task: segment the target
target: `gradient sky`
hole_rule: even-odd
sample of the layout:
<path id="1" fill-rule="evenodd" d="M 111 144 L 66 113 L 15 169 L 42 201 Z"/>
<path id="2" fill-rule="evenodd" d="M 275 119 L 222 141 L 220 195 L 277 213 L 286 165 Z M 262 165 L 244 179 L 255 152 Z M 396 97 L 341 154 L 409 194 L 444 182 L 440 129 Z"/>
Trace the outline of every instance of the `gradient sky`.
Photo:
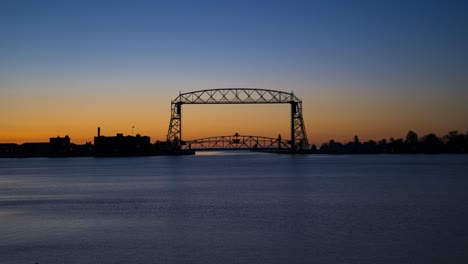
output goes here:
<path id="1" fill-rule="evenodd" d="M 468 1 L 163 1 L 15 1 L 1 0 L 0 7 L 0 142 L 48 141 L 48 137 L 69 135 L 74 143 L 91 141 L 99 125 L 104 135 L 113 135 L 119 131 L 130 135 L 135 125 L 135 132 L 150 136 L 152 140 L 165 139 L 170 117 L 170 102 L 179 92 L 222 87 L 252 87 L 292 91 L 303 100 L 306 128 L 311 142 L 318 144 L 332 139 L 349 142 L 356 133 L 363 140 L 404 136 L 411 128 L 421 135 L 432 131 L 441 135 L 451 130 L 468 131 Z M 185 105 L 183 126 L 185 139 L 217 135 L 246 134 L 289 137 L 289 107 L 284 105 L 214 105 Z"/>

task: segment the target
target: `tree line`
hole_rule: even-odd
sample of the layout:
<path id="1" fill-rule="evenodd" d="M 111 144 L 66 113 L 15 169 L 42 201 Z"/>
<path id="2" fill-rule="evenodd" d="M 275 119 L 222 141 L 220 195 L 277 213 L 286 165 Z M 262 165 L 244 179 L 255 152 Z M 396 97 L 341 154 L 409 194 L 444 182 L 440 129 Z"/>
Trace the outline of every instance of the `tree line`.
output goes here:
<path id="1" fill-rule="evenodd" d="M 322 144 L 318 150 L 316 145 L 312 146 L 312 150 L 317 153 L 334 154 L 365 154 L 388 153 L 468 153 L 468 132 L 464 134 L 457 131 L 452 131 L 442 137 L 439 137 L 433 133 L 428 134 L 420 138 L 417 133 L 413 131 L 409 131 L 407 134 L 405 139 L 401 138 L 396 139 L 390 138 L 389 140 L 383 139 L 379 141 L 370 140 L 366 142 L 360 142 L 358 136 L 354 136 L 353 141 L 344 144 L 333 140 Z"/>

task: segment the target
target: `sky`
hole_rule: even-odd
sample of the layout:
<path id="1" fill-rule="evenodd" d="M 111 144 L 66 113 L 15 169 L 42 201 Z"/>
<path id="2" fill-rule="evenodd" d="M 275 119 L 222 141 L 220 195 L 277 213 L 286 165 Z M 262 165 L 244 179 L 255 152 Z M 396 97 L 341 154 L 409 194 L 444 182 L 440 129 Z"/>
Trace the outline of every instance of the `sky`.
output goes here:
<path id="1" fill-rule="evenodd" d="M 74 143 L 92 141 L 99 126 L 103 135 L 140 133 L 151 137 L 152 141 L 165 140 L 170 118 L 170 103 L 179 93 L 205 89 L 233 87 L 251 87 L 294 92 L 303 102 L 303 114 L 310 143 L 320 144 L 329 140 L 351 141 L 355 134 L 362 140 L 404 137 L 409 129 L 421 135 L 434 132 L 440 136 L 454 129 L 465 133 L 468 129 L 468 1 L 347 1 L 120 1 L 51 1 L 1 0 L 0 5 L 0 143 L 48 141 L 49 137 L 69 135 Z M 285 105 L 183 105 L 183 139 L 235 134 L 289 137 L 289 107 Z"/>

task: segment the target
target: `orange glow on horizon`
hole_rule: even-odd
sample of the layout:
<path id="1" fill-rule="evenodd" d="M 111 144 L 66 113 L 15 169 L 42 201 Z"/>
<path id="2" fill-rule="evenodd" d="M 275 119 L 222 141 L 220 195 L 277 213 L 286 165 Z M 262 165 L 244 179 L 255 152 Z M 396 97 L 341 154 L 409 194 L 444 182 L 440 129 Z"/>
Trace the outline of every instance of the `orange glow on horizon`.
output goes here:
<path id="1" fill-rule="evenodd" d="M 120 132 L 130 136 L 134 125 L 134 134 L 150 136 L 152 141 L 165 140 L 170 117 L 170 96 L 158 97 L 154 94 L 143 94 L 129 96 L 123 93 L 117 93 L 109 96 L 99 94 L 93 95 L 76 95 L 69 97 L 62 95 L 53 96 L 37 95 L 7 95 L 0 98 L 1 123 L 0 128 L 0 143 L 46 142 L 52 137 L 69 135 L 73 143 L 82 144 L 93 140 L 97 127 L 101 127 L 101 134 L 110 136 Z M 460 111 L 466 107 L 462 102 L 446 101 L 439 98 L 426 98 L 421 101 L 372 95 L 366 96 L 339 95 L 322 93 L 315 96 L 299 95 L 303 100 L 303 111 L 308 137 L 311 143 L 319 145 L 332 139 L 343 142 L 352 140 L 354 135 L 358 135 L 361 141 L 404 137 L 409 130 L 415 130 L 420 136 L 433 132 L 441 136 L 452 130 L 457 130 L 464 134 L 468 130 L 467 111 Z M 183 118 L 183 140 L 214 136 L 238 134 L 275 137 L 280 133 L 285 140 L 290 137 L 290 120 L 289 105 L 184 105 L 182 110 Z M 393 103 L 398 100 L 398 107 Z"/>

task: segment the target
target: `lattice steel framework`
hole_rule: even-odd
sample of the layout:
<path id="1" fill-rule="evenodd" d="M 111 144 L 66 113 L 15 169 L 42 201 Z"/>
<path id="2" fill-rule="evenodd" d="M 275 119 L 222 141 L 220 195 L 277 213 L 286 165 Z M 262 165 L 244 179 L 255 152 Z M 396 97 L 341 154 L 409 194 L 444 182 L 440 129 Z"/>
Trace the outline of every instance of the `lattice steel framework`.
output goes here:
<path id="1" fill-rule="evenodd" d="M 186 144 L 182 139 L 182 113 L 181 109 L 183 104 L 287 104 L 291 104 L 291 139 L 289 142 L 291 151 L 308 148 L 308 141 L 303 118 L 302 109 L 302 101 L 292 93 L 280 91 L 264 89 L 246 88 L 225 88 L 221 89 L 214 89 L 195 91 L 186 93 L 182 93 L 171 102 L 171 117 L 167 136 L 167 140 L 175 142 L 179 146 Z"/>
<path id="2" fill-rule="evenodd" d="M 202 150 L 240 150 L 244 149 L 257 150 L 288 151 L 291 149 L 287 141 L 283 141 L 281 137 L 275 138 L 264 137 L 258 136 L 240 135 L 236 133 L 235 135 L 231 136 L 223 136 L 211 137 L 193 140 L 185 142 L 186 144 L 182 147 L 183 149 Z"/>

